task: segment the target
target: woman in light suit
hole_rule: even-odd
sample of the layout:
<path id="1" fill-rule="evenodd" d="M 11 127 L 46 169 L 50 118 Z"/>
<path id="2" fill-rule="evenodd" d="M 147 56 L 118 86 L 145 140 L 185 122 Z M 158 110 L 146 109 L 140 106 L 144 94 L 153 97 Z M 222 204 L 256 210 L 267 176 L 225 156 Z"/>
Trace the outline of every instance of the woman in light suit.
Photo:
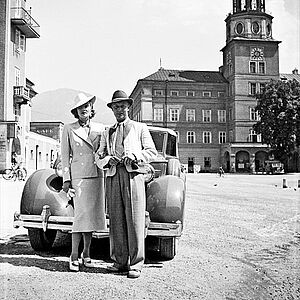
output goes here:
<path id="1" fill-rule="evenodd" d="M 80 256 L 85 267 L 93 267 L 90 257 L 90 247 L 93 231 L 100 231 L 106 228 L 105 216 L 104 183 L 104 176 L 103 171 L 99 170 L 95 162 L 95 152 L 99 145 L 101 135 L 106 127 L 102 124 L 91 122 L 90 120 L 94 115 L 93 105 L 96 99 L 94 96 L 88 96 L 80 92 L 74 100 L 74 104 L 71 108 L 71 112 L 78 120 L 73 123 L 65 125 L 63 130 L 61 148 L 63 175 L 64 184 L 63 189 L 67 194 L 68 198 L 73 198 L 74 208 L 74 218 L 72 230 L 72 252 L 69 261 L 69 267 L 71 271 L 79 271 L 79 259 L 78 247 L 83 235 L 84 246 L 83 251 Z"/>

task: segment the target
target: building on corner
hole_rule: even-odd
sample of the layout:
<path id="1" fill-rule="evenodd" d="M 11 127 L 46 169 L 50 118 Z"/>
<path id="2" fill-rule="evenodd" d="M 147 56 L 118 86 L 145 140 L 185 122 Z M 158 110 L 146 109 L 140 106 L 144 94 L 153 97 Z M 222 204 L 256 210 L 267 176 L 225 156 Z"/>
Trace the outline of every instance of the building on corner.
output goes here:
<path id="1" fill-rule="evenodd" d="M 273 157 L 273 153 L 266 144 L 262 143 L 261 136 L 255 133 L 252 127 L 258 120 L 258 115 L 255 111 L 256 101 L 255 95 L 261 91 L 270 80 L 278 80 L 283 77 L 288 79 L 292 77 L 300 81 L 297 68 L 292 75 L 279 74 L 279 55 L 278 50 L 280 42 L 273 38 L 272 21 L 273 17 L 265 11 L 265 0 L 233 0 L 233 11 L 227 15 L 225 20 L 226 26 L 226 45 L 221 49 L 223 56 L 223 65 L 216 71 L 169 70 L 161 68 L 156 72 L 138 81 L 131 94 L 134 101 L 129 115 L 135 120 L 145 122 L 150 125 L 167 127 L 176 131 L 179 138 L 179 153 L 180 159 L 189 172 L 210 172 L 215 171 L 221 166 L 228 172 L 259 172 L 264 169 L 265 161 Z M 288 164 L 290 171 L 300 171 L 299 155 L 297 151 L 292 159 Z"/>

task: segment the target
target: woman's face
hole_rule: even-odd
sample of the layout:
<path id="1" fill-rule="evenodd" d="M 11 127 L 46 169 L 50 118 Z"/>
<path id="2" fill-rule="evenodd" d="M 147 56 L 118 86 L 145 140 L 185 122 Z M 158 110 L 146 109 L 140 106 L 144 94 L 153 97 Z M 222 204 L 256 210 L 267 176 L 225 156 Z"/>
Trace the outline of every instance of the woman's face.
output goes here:
<path id="1" fill-rule="evenodd" d="M 82 120 L 86 120 L 91 117 L 92 106 L 90 102 L 89 102 L 87 103 L 86 103 L 82 105 L 77 108 L 78 115 L 81 121 Z"/>

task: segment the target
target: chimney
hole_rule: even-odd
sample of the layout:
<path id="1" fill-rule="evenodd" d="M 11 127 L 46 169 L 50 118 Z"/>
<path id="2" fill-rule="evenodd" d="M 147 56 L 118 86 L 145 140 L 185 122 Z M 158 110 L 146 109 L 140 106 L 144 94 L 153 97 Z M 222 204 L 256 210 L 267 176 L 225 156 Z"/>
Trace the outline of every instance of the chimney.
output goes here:
<path id="1" fill-rule="evenodd" d="M 298 75 L 298 69 L 296 67 L 292 72 L 294 75 Z"/>

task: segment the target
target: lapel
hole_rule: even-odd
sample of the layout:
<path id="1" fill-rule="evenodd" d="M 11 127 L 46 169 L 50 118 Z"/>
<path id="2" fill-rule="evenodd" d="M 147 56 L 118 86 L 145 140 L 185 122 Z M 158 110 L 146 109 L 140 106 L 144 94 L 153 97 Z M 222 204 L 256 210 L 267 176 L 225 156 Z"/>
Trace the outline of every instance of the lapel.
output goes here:
<path id="1" fill-rule="evenodd" d="M 80 126 L 78 121 L 72 124 L 72 129 L 75 134 L 90 145 L 93 146 L 93 145 L 88 135 L 88 134 L 85 129 L 81 126 Z M 92 126 L 91 123 L 90 126 Z M 91 128 L 90 128 L 91 130 L 93 129 Z"/>
<path id="2" fill-rule="evenodd" d="M 124 124 L 124 141 L 128 135 L 130 131 L 133 126 L 133 124 L 132 120 L 128 119 L 130 120 L 127 120 Z"/>

